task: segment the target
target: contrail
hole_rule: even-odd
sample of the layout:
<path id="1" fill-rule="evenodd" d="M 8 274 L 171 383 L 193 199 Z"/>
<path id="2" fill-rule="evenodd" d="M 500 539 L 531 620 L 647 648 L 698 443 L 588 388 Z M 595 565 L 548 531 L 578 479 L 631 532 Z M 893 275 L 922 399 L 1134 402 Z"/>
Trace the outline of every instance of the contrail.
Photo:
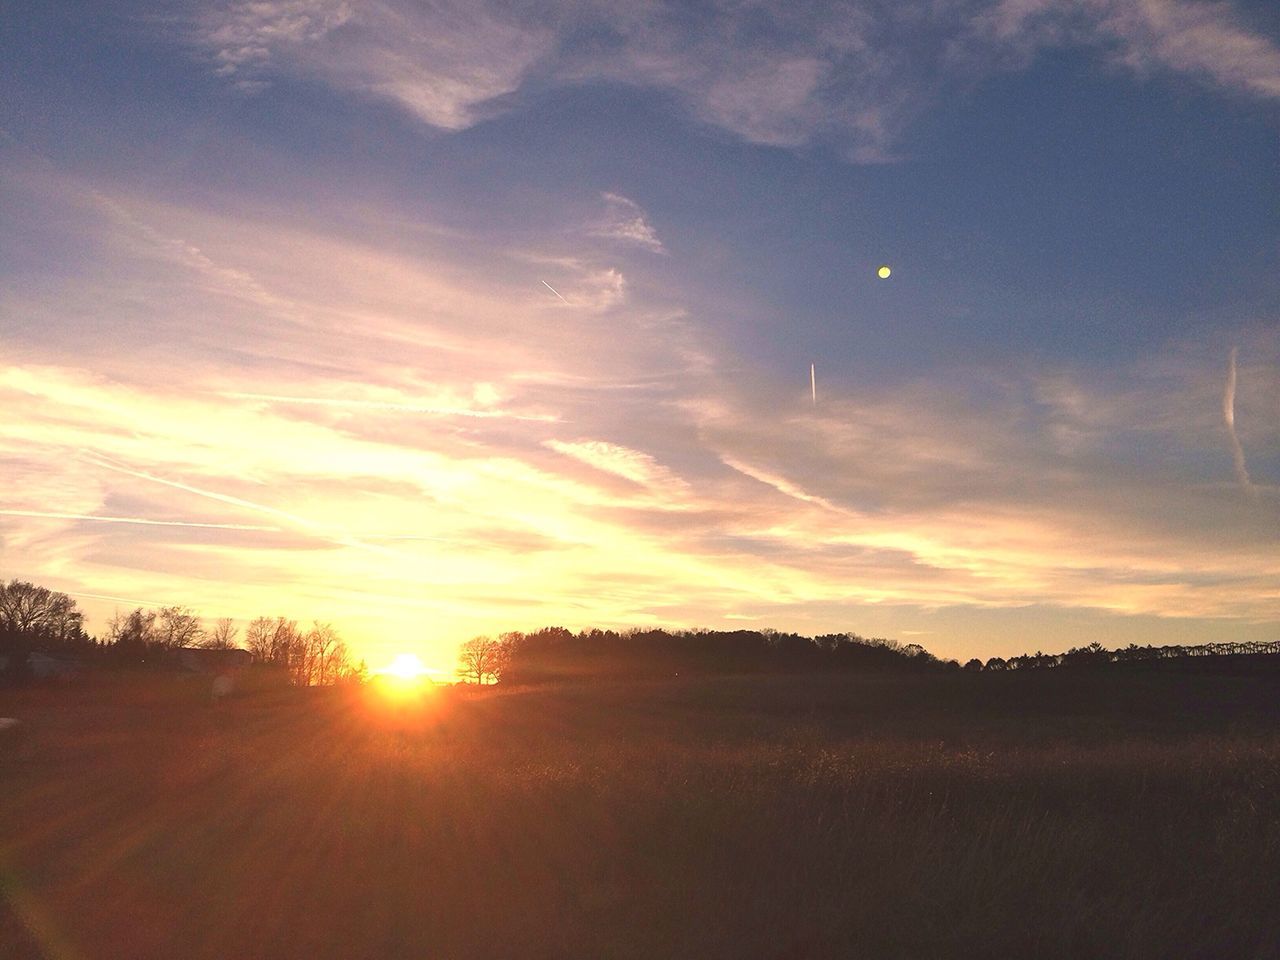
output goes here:
<path id="1" fill-rule="evenodd" d="M 816 408 L 816 377 L 815 364 L 811 363 L 811 391 L 813 404 Z"/>
<path id="2" fill-rule="evenodd" d="M 430 541 L 446 543 L 454 543 L 455 541 L 449 538 L 421 535 L 401 535 L 379 534 L 369 534 L 365 533 L 360 536 L 366 540 L 411 541 Z"/>
<path id="3" fill-rule="evenodd" d="M 41 511 L 0 509 L 0 515 L 99 522 L 209 529 L 218 529 L 255 532 L 286 532 L 284 527 L 227 523 L 160 520 L 145 518 L 122 517 Z M 456 542 L 448 538 L 413 534 L 361 533 L 360 538 L 364 540 Z"/>
<path id="4" fill-rule="evenodd" d="M 0 509 L 0 515 L 115 523 L 235 530 L 240 531 L 271 532 L 283 532 L 281 527 L 227 523 L 155 520 L 151 519 L 39 511 Z"/>
<path id="5" fill-rule="evenodd" d="M 103 595 L 71 591 L 62 591 L 72 596 L 114 601 L 137 605 L 147 607 L 160 607 L 166 605 L 157 601 L 143 600 L 107 595 Z"/>
<path id="6" fill-rule="evenodd" d="M 316 536 L 344 546 L 354 547 L 402 561 L 411 559 L 402 554 L 384 547 L 362 541 L 341 532 L 329 529 L 314 521 L 281 510 L 228 495 L 206 490 L 186 484 L 117 465 L 100 455 L 83 457 L 87 462 L 116 472 L 157 483 L 225 503 L 284 519 Z"/>
<path id="7" fill-rule="evenodd" d="M 1237 376 L 1237 361 L 1238 347 L 1232 347 L 1230 355 L 1228 375 L 1223 398 L 1223 415 L 1231 440 L 1235 473 L 1238 481 L 1250 495 L 1257 496 L 1248 473 L 1243 449 L 1236 432 L 1234 410 Z"/>
<path id="8" fill-rule="evenodd" d="M 217 394 L 225 398 L 255 400 L 273 403 L 327 406 L 347 408 L 399 411 L 440 416 L 460 416 L 487 419 L 505 419 L 540 422 L 559 422 L 559 418 L 551 415 L 523 415 L 500 411 L 479 410 L 464 408 L 441 407 L 356 399 L 302 397 L 226 391 Z"/>
<path id="9" fill-rule="evenodd" d="M 568 305 L 569 303 L 559 292 L 544 280 L 540 282 L 545 286 L 555 295 L 565 303 Z"/>

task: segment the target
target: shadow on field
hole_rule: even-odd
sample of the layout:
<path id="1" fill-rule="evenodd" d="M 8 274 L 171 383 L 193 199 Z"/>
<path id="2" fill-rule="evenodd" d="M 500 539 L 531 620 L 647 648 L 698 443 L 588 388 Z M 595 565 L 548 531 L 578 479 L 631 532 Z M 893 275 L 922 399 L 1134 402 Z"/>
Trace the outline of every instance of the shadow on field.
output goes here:
<path id="1" fill-rule="evenodd" d="M 21 717 L 22 735 L 0 741 L 0 861 L 7 912 L 0 912 L 0 957 L 360 958 L 783 957 L 1275 957 L 1280 933 L 1273 900 L 1280 869 L 1280 708 L 1276 678 L 1055 671 L 1039 675 L 725 678 L 576 687 L 437 691 L 416 702 L 381 702 L 374 690 L 265 692 L 212 705 L 196 686 L 159 678 L 101 677 L 76 689 L 0 694 L 0 715 Z"/>

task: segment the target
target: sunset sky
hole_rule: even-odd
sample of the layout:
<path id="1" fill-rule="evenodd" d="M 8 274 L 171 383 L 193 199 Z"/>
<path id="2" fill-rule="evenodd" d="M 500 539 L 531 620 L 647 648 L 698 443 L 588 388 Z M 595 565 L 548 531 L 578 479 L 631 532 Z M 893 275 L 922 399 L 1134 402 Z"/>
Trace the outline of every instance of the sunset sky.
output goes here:
<path id="1" fill-rule="evenodd" d="M 18 3 L 5 5 L 0 64 L 0 573 L 72 593 L 97 633 L 116 608 L 182 603 L 210 618 L 268 615 L 332 621 L 372 665 L 406 649 L 445 670 L 467 636 L 550 625 L 743 627 L 888 636 L 960 659 L 1073 646 L 1280 638 L 1280 6 L 1183 0 L 853 0 L 843 4 L 291 0 Z"/>

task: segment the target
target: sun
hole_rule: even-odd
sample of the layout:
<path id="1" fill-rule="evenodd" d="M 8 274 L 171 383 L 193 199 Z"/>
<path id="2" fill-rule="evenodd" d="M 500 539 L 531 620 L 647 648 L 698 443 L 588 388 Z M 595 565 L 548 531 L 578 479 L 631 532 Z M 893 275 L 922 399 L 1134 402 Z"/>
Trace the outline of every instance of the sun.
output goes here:
<path id="1" fill-rule="evenodd" d="M 421 683 L 428 673 L 427 669 L 416 655 L 409 653 L 400 653 L 384 667 L 376 672 L 380 675 L 404 684 L 412 684 Z"/>
<path id="2" fill-rule="evenodd" d="M 436 686 L 429 670 L 415 654 L 401 652 L 383 667 L 374 671 L 370 691 L 376 695 L 375 700 L 383 710 L 390 708 L 395 715 L 401 713 L 407 708 L 414 708 L 424 705 L 426 699 L 435 692 Z"/>

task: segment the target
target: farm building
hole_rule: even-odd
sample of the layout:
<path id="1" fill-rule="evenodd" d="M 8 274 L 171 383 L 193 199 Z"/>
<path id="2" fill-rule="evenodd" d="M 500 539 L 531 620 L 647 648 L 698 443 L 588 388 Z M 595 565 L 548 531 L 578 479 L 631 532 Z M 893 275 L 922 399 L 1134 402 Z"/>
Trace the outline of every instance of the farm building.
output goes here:
<path id="1" fill-rule="evenodd" d="M 249 666 L 253 657 L 248 651 L 240 649 L 213 649 L 193 647 L 183 647 L 174 652 L 175 663 L 183 669 L 193 673 L 216 674 L 232 673 Z"/>

